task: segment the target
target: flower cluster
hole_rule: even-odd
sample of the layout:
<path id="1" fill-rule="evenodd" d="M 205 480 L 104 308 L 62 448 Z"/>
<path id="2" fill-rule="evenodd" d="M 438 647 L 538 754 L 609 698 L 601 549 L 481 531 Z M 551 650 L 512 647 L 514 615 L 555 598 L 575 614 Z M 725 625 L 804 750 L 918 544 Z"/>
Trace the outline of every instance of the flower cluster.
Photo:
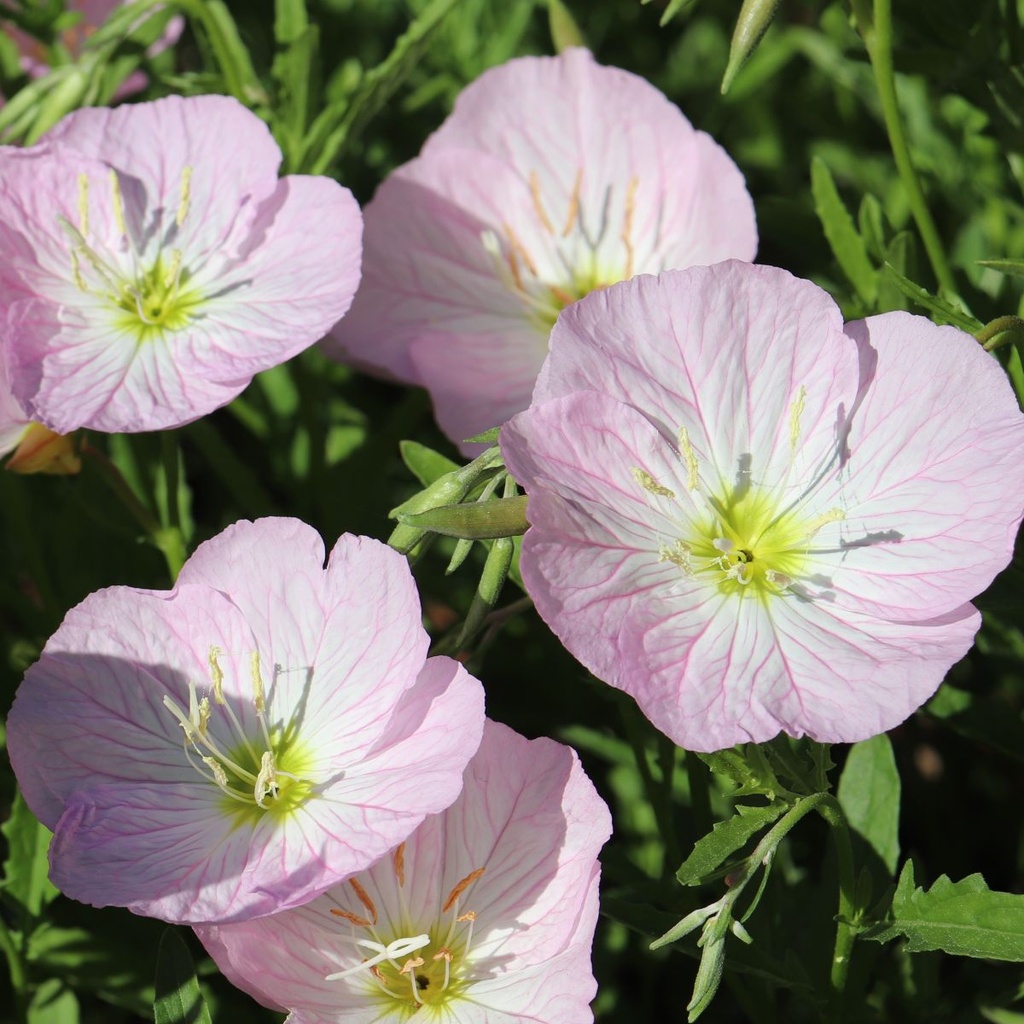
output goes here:
<path id="1" fill-rule="evenodd" d="M 636 274 L 755 256 L 757 237 L 752 204 L 736 165 L 708 135 L 694 130 L 682 113 L 646 81 L 619 69 L 596 65 L 588 51 L 576 48 L 551 58 L 523 57 L 486 72 L 461 94 L 450 117 L 428 140 L 420 156 L 392 173 L 367 207 L 364 279 L 350 315 L 333 331 L 328 352 L 429 390 L 440 427 L 458 444 L 526 408 L 547 349 L 547 336 L 560 311 L 587 293 Z"/>

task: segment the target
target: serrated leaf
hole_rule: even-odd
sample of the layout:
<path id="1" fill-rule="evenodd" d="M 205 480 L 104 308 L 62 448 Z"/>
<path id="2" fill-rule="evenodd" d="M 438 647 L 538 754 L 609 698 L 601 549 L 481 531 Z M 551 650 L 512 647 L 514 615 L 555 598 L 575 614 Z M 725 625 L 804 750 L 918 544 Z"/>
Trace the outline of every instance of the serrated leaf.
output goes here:
<path id="1" fill-rule="evenodd" d="M 0 829 L 7 841 L 8 856 L 4 863 L 2 888 L 5 896 L 17 902 L 24 912 L 32 918 L 37 918 L 44 906 L 58 895 L 58 891 L 49 880 L 47 855 L 51 834 L 33 815 L 19 792 L 15 798 L 10 817 Z"/>
<path id="2" fill-rule="evenodd" d="M 731 779 L 739 787 L 734 791 L 733 796 L 764 795 L 773 800 L 776 795 L 787 791 L 779 782 L 764 753 L 757 744 L 748 744 L 742 747 L 731 748 L 709 753 L 694 752 L 716 774 Z"/>
<path id="3" fill-rule="evenodd" d="M 400 441 L 400 452 L 404 464 L 423 486 L 427 487 L 446 474 L 461 468 L 457 463 L 428 447 L 412 440 Z"/>
<path id="4" fill-rule="evenodd" d="M 843 272 L 863 302 L 870 307 L 874 306 L 878 291 L 878 275 L 868 256 L 865 244 L 840 196 L 829 168 L 820 157 L 814 156 L 811 165 L 812 192 L 814 199 L 816 212 L 833 253 Z"/>
<path id="5" fill-rule="evenodd" d="M 159 947 L 155 981 L 154 1018 L 155 1024 L 211 1024 L 210 1014 L 200 991 L 193 964 L 187 947 L 176 929 L 170 926 L 163 933 Z"/>
<path id="6" fill-rule="evenodd" d="M 750 838 L 777 820 L 788 809 L 785 803 L 775 803 L 763 806 L 738 805 L 734 816 L 715 825 L 711 833 L 698 840 L 693 850 L 677 871 L 677 880 L 684 885 L 694 885 L 713 872 L 732 854 L 743 847 Z"/>
<path id="7" fill-rule="evenodd" d="M 941 324 L 948 324 L 972 334 L 982 326 L 981 322 L 943 299 L 933 295 L 901 274 L 891 263 L 886 262 L 884 266 L 887 275 L 900 292 L 916 304 L 929 312 L 934 320 Z"/>
<path id="8" fill-rule="evenodd" d="M 906 937 L 908 953 L 940 950 L 955 955 L 1018 962 L 1024 962 L 1024 895 L 989 890 L 981 874 L 973 874 L 955 883 L 943 874 L 929 890 L 914 887 L 912 866 L 908 862 L 904 867 L 892 904 L 890 921 L 887 927 L 871 937 L 882 942 L 898 936 Z"/>
<path id="9" fill-rule="evenodd" d="M 851 827 L 880 857 L 891 875 L 895 873 L 899 855 L 898 831 L 900 799 L 900 779 L 888 735 L 882 734 L 852 745 L 839 782 L 837 796 Z"/>

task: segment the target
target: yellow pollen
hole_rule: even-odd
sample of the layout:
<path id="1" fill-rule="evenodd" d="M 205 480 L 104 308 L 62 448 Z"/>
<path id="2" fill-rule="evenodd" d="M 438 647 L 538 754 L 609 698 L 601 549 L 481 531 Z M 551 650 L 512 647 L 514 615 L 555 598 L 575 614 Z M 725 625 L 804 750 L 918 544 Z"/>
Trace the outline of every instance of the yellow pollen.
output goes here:
<path id="1" fill-rule="evenodd" d="M 529 183 L 531 194 L 536 211 L 544 227 L 550 234 L 554 234 L 554 228 L 544 208 L 541 198 L 541 193 L 539 177 L 536 171 L 531 171 L 529 177 Z"/>
<path id="2" fill-rule="evenodd" d="M 681 427 L 679 433 L 679 447 L 680 453 L 687 470 L 687 489 L 692 491 L 697 488 L 699 480 L 698 472 L 699 468 L 698 461 L 686 427 Z"/>
<path id="3" fill-rule="evenodd" d="M 420 957 L 412 957 L 405 962 L 399 972 L 401 974 L 407 974 L 421 966 L 426 962 Z"/>
<path id="4" fill-rule="evenodd" d="M 261 671 L 260 656 L 258 651 L 253 651 L 251 657 L 251 669 L 252 683 L 254 695 L 254 706 L 257 714 L 262 715 L 265 711 L 265 705 L 264 686 Z"/>
<path id="5" fill-rule="evenodd" d="M 87 293 L 89 290 L 84 278 L 77 249 L 71 249 L 72 270 L 74 279 L 77 286 L 81 291 Z"/>
<path id="6" fill-rule="evenodd" d="M 217 783 L 222 789 L 227 788 L 228 784 L 227 776 L 222 766 L 216 759 L 211 756 L 204 756 L 202 760 L 211 770 Z"/>
<path id="7" fill-rule="evenodd" d="M 404 858 L 405 843 L 401 843 L 395 850 L 393 854 L 393 864 L 395 873 L 400 887 L 404 887 L 405 883 Z"/>
<path id="8" fill-rule="evenodd" d="M 219 705 L 223 705 L 226 703 L 223 694 L 223 688 L 224 674 L 218 663 L 218 658 L 222 652 L 221 648 L 217 646 L 211 646 L 209 650 L 208 660 L 211 676 L 214 700 Z"/>
<path id="9" fill-rule="evenodd" d="M 431 957 L 435 961 L 443 959 L 450 963 L 454 958 L 452 952 L 446 947 L 444 947 Z"/>
<path id="10" fill-rule="evenodd" d="M 672 563 L 689 575 L 693 575 L 693 567 L 692 548 L 682 540 L 677 540 L 672 547 L 663 546 L 659 551 L 659 561 Z"/>
<path id="11" fill-rule="evenodd" d="M 675 493 L 670 489 L 658 483 L 654 477 L 639 467 L 633 467 L 631 471 L 635 479 L 645 490 L 654 495 L 669 498 L 675 498 Z"/>
<path id="12" fill-rule="evenodd" d="M 577 172 L 571 197 L 569 209 L 565 224 L 562 231 L 562 237 L 568 237 L 578 216 L 583 172 L 581 167 Z"/>
<path id="13" fill-rule="evenodd" d="M 122 236 L 126 236 L 127 232 L 124 214 L 123 199 L 118 176 L 116 171 L 112 167 L 109 171 L 109 178 L 111 186 L 113 211 L 115 223 L 119 232 Z"/>
<path id="14" fill-rule="evenodd" d="M 83 172 L 78 175 L 78 207 L 80 231 L 83 237 L 87 236 L 89 232 L 89 219 L 88 206 L 89 180 L 87 175 Z"/>
<path id="15" fill-rule="evenodd" d="M 800 434 L 800 418 L 804 410 L 806 403 L 806 389 L 802 384 L 798 391 L 796 399 L 792 403 L 790 411 L 790 446 L 792 451 L 796 449 Z"/>
<path id="16" fill-rule="evenodd" d="M 265 798 L 269 795 L 276 795 L 278 787 L 275 762 L 273 753 L 268 749 L 261 756 L 260 770 L 254 785 L 254 797 L 256 805 L 262 809 L 266 809 Z"/>
<path id="17" fill-rule="evenodd" d="M 197 728 L 200 735 L 205 735 L 211 714 L 210 703 L 208 697 L 204 697 L 198 702 L 197 713 Z"/>
<path id="18" fill-rule="evenodd" d="M 472 872 L 458 883 L 452 890 L 442 908 L 442 913 L 447 913 L 452 907 L 456 901 L 469 886 L 484 874 L 486 868 L 479 868 Z"/>
<path id="19" fill-rule="evenodd" d="M 372 924 L 377 924 L 377 911 L 375 905 L 366 891 L 355 878 L 349 879 L 349 883 L 359 900 L 370 914 Z"/>
<path id="20" fill-rule="evenodd" d="M 176 216 L 176 224 L 180 229 L 188 213 L 190 204 L 190 188 L 193 169 L 191 166 L 185 166 L 182 170 L 180 192 L 180 198 L 179 205 Z"/>
<path id="21" fill-rule="evenodd" d="M 460 923 L 468 921 L 475 921 L 477 918 L 476 912 L 471 910 L 457 917 L 455 922 Z"/>
<path id="22" fill-rule="evenodd" d="M 369 968 L 371 974 L 384 986 L 388 986 L 390 983 L 386 976 L 378 965 L 374 965 Z"/>

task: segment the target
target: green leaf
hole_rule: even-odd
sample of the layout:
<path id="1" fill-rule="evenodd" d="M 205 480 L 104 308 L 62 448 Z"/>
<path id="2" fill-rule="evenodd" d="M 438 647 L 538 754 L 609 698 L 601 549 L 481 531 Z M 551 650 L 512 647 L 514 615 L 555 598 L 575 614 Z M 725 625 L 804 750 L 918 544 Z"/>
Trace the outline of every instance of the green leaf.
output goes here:
<path id="1" fill-rule="evenodd" d="M 74 993 L 61 980 L 52 978 L 44 981 L 34 993 L 27 1014 L 27 1024 L 78 1024 L 80 1017 L 79 1003 Z"/>
<path id="2" fill-rule="evenodd" d="M 721 86 L 721 93 L 726 94 L 737 73 L 756 48 L 761 39 L 773 20 L 779 0 L 744 0 L 733 32 L 728 63 Z"/>
<path id="3" fill-rule="evenodd" d="M 446 474 L 461 468 L 458 464 L 424 445 L 412 440 L 400 441 L 400 452 L 404 464 L 423 486 L 427 487 Z"/>
<path id="4" fill-rule="evenodd" d="M 888 278 L 894 283 L 898 290 L 913 302 L 930 313 L 933 320 L 941 324 L 948 324 L 972 334 L 982 327 L 981 322 L 944 299 L 932 295 L 923 288 L 902 275 L 890 262 L 884 264 Z"/>
<path id="5" fill-rule="evenodd" d="M 1024 1013 L 1016 1012 L 1001 1008 L 981 1006 L 979 1011 L 984 1019 L 992 1024 L 1024 1024 Z"/>
<path id="6" fill-rule="evenodd" d="M 659 26 L 663 27 L 669 23 L 682 9 L 694 1 L 692 0 L 670 0 L 659 22 Z"/>
<path id="7" fill-rule="evenodd" d="M 901 874 L 891 909 L 891 919 L 887 927 L 870 937 L 879 941 L 887 941 L 898 936 L 906 936 L 908 953 L 939 950 L 955 955 L 1018 962 L 1024 962 L 1024 896 L 989 890 L 981 874 L 973 874 L 955 883 L 943 874 L 929 890 L 915 888 L 913 866 L 907 861 Z"/>
<path id="8" fill-rule="evenodd" d="M 211 1024 L 211 1018 L 200 990 L 189 951 L 177 930 L 169 926 L 162 935 L 159 947 L 155 981 L 154 1018 L 155 1024 Z"/>
<path id="9" fill-rule="evenodd" d="M 8 856 L 3 865 L 4 875 L 2 885 L 4 895 L 13 899 L 31 919 L 38 918 L 43 907 L 58 895 L 58 891 L 49 880 L 47 855 L 51 834 L 33 815 L 19 792 L 14 801 L 10 817 L 0 830 L 7 840 Z"/>
<path id="10" fill-rule="evenodd" d="M 428 3 L 397 42 L 387 58 L 362 76 L 352 96 L 348 100 L 328 106 L 312 125 L 307 143 L 309 173 L 318 174 L 324 173 L 358 134 L 369 120 L 385 105 L 411 71 L 419 64 L 433 41 L 433 37 L 459 0 L 434 0 Z"/>
<path id="11" fill-rule="evenodd" d="M 242 40 L 235 22 L 226 4 L 221 0 L 176 0 L 177 5 L 186 13 L 208 42 L 221 73 L 225 86 L 230 93 L 248 106 L 266 103 L 267 97 L 253 66 L 250 54 Z"/>
<path id="12" fill-rule="evenodd" d="M 716 774 L 732 780 L 738 786 L 732 796 L 765 795 L 772 801 L 778 795 L 788 792 L 777 778 L 765 754 L 757 744 L 748 744 L 707 754 L 694 752 Z"/>
<path id="13" fill-rule="evenodd" d="M 840 196 L 829 168 L 820 157 L 814 156 L 811 165 L 812 194 L 815 202 L 815 209 L 835 258 L 849 281 L 865 304 L 873 308 L 878 291 L 878 275 L 868 256 L 865 244 Z"/>
<path id="14" fill-rule="evenodd" d="M 777 820 L 787 810 L 787 805 L 780 802 L 762 806 L 737 805 L 735 815 L 724 822 L 716 823 L 711 833 L 698 840 L 692 851 L 677 872 L 677 880 L 684 885 L 695 885 L 711 874 L 732 854 L 744 846 L 751 837 Z"/>
<path id="15" fill-rule="evenodd" d="M 895 874 L 899 853 L 898 829 L 900 800 L 900 779 L 888 735 L 882 734 L 855 744 L 851 747 L 838 787 L 837 796 L 850 825 L 880 857 L 891 875 Z"/>
<path id="16" fill-rule="evenodd" d="M 1016 260 L 1005 259 L 976 260 L 979 265 L 999 271 L 1010 276 L 1019 277 L 1024 277 L 1024 262 Z"/>

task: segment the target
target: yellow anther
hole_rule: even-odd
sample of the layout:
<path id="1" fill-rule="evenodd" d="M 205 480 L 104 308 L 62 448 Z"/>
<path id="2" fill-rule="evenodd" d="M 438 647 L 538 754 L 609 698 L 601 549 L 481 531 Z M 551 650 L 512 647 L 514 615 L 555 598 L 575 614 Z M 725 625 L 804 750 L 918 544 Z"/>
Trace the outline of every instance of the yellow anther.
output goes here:
<path id="1" fill-rule="evenodd" d="M 516 254 L 528 271 L 535 277 L 539 276 L 537 267 L 530 255 L 519 239 L 511 225 L 505 222 L 504 227 L 512 252 Z"/>
<path id="2" fill-rule="evenodd" d="M 208 661 L 210 669 L 214 701 L 219 705 L 223 705 L 226 703 L 223 693 L 223 687 L 224 675 L 217 660 L 222 653 L 222 649 L 218 646 L 211 646 L 209 650 Z"/>
<path id="3" fill-rule="evenodd" d="M 82 292 L 88 292 L 88 288 L 83 275 L 77 248 L 71 250 L 72 270 L 74 279 L 77 286 Z"/>
<path id="4" fill-rule="evenodd" d="M 475 911 L 468 911 L 455 919 L 458 923 L 470 921 L 475 922 L 477 915 Z"/>
<path id="5" fill-rule="evenodd" d="M 190 204 L 190 187 L 193 170 L 191 166 L 186 165 L 182 170 L 179 204 L 176 216 L 176 224 L 180 229 L 188 213 Z"/>
<path id="6" fill-rule="evenodd" d="M 228 789 L 228 779 L 223 767 L 216 759 L 211 756 L 203 756 L 202 760 L 210 769 L 214 776 L 217 785 L 224 789 Z"/>
<path id="7" fill-rule="evenodd" d="M 447 947 L 443 947 L 438 952 L 433 955 L 432 959 L 435 961 L 443 959 L 450 963 L 454 958 L 453 954 Z"/>
<path id="8" fill-rule="evenodd" d="M 179 282 L 179 277 L 182 264 L 183 256 L 182 250 L 178 248 L 171 249 L 171 257 L 164 275 L 164 286 L 173 292 L 175 291 Z"/>
<path id="9" fill-rule="evenodd" d="M 809 540 L 813 536 L 823 527 L 831 523 L 841 521 L 845 519 L 845 513 L 842 509 L 835 507 L 811 520 L 807 524 L 807 531 L 806 535 Z"/>
<path id="10" fill-rule="evenodd" d="M 554 228 L 544 208 L 541 197 L 541 191 L 539 177 L 536 171 L 531 171 L 529 177 L 529 185 L 536 212 L 544 227 L 550 234 L 554 234 Z"/>
<path id="11" fill-rule="evenodd" d="M 397 880 L 400 887 L 404 887 L 405 882 L 404 855 L 405 844 L 401 843 L 395 850 L 393 854 L 393 865 Z"/>
<path id="12" fill-rule="evenodd" d="M 83 172 L 78 175 L 78 209 L 80 230 L 83 238 L 89 234 L 89 217 L 88 204 L 89 182 L 88 176 Z"/>
<path id="13" fill-rule="evenodd" d="M 633 476 L 637 481 L 645 490 L 654 495 L 670 498 L 675 498 L 675 493 L 670 489 L 658 483 L 655 478 L 644 470 L 638 467 L 633 467 L 631 471 Z"/>
<path id="14" fill-rule="evenodd" d="M 197 708 L 196 723 L 198 731 L 201 735 L 205 735 L 211 714 L 210 703 L 208 697 L 203 697 L 199 702 Z"/>
<path id="15" fill-rule="evenodd" d="M 423 958 L 417 956 L 406 960 L 399 972 L 401 974 L 407 974 L 424 964 Z"/>
<path id="16" fill-rule="evenodd" d="M 793 402 L 790 409 L 790 444 L 791 450 L 795 450 L 799 441 L 800 431 L 800 419 L 806 404 L 806 389 L 802 384 L 798 391 L 796 399 Z"/>
<path id="17" fill-rule="evenodd" d="M 686 427 L 681 427 L 679 433 L 679 451 L 687 471 L 687 489 L 692 491 L 697 488 L 699 480 L 699 464 Z"/>
<path id="18" fill-rule="evenodd" d="M 256 805 L 262 809 L 266 809 L 265 799 L 269 795 L 277 795 L 277 776 L 273 753 L 269 750 L 262 753 L 260 770 L 254 786 L 254 798 Z"/>
<path id="19" fill-rule="evenodd" d="M 670 562 L 675 565 L 688 575 L 692 575 L 694 571 L 692 560 L 692 550 L 690 546 L 678 539 L 672 547 L 662 546 L 659 552 L 659 562 Z"/>
<path id="20" fill-rule="evenodd" d="M 122 236 L 126 236 L 127 232 L 124 214 L 123 198 L 118 175 L 115 169 L 111 168 L 109 171 L 109 178 L 111 186 L 113 212 L 115 223 L 119 232 Z"/>
<path id="21" fill-rule="evenodd" d="M 568 213 L 562 232 L 562 237 L 567 237 L 570 233 L 577 218 L 580 206 L 580 199 L 583 171 L 579 169 L 576 175 Z"/>
<path id="22" fill-rule="evenodd" d="M 367 910 L 370 915 L 371 921 L 368 923 L 377 924 L 377 910 L 372 900 L 366 891 L 356 879 L 352 878 L 349 883 L 359 900 Z"/>
<path id="23" fill-rule="evenodd" d="M 265 705 L 264 686 L 261 671 L 260 656 L 258 651 L 253 651 L 251 657 L 251 670 L 252 684 L 254 695 L 254 706 L 257 714 L 262 715 L 265 711 Z"/>
<path id="24" fill-rule="evenodd" d="M 452 890 L 442 908 L 442 913 L 447 913 L 452 907 L 456 901 L 467 888 L 480 877 L 484 874 L 485 868 L 480 868 L 473 871 L 459 882 Z"/>
<path id="25" fill-rule="evenodd" d="M 364 918 L 349 911 L 339 908 L 330 908 L 330 913 L 343 919 L 355 925 L 363 927 L 369 926 L 374 923 L 370 919 Z"/>

